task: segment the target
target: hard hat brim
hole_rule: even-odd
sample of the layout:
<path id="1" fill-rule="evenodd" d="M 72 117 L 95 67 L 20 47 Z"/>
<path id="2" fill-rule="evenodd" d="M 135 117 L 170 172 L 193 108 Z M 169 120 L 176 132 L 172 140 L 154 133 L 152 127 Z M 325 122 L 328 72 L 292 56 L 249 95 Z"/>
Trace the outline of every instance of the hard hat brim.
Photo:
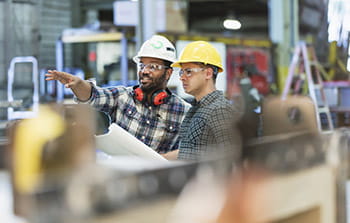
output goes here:
<path id="1" fill-rule="evenodd" d="M 180 60 L 178 61 L 177 61 L 171 64 L 170 66 L 172 67 L 176 67 L 181 68 L 181 64 L 184 63 L 196 63 L 200 61 L 185 60 Z M 223 68 L 216 65 L 213 65 L 212 63 L 212 65 L 217 67 L 218 69 L 218 73 L 219 73 L 223 72 Z"/>
<path id="2" fill-rule="evenodd" d="M 158 57 L 153 55 L 137 55 L 133 57 L 133 61 L 136 63 L 138 63 L 139 62 L 141 57 L 146 57 L 160 59 L 166 61 L 170 61 L 168 62 L 174 63 L 175 61 L 176 60 L 172 60 L 169 58 Z"/>

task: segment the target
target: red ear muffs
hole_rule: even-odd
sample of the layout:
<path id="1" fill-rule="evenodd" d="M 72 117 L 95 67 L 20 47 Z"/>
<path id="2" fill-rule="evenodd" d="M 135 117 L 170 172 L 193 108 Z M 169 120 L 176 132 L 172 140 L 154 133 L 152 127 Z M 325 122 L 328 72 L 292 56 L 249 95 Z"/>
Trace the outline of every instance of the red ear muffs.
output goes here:
<path id="1" fill-rule="evenodd" d="M 143 92 L 141 88 L 138 87 L 134 89 L 134 95 L 135 99 L 136 99 L 141 102 L 145 101 L 144 100 L 144 96 L 145 97 Z"/>
<path id="2" fill-rule="evenodd" d="M 162 89 L 157 91 L 152 94 L 151 103 L 156 106 L 160 105 L 166 102 L 168 98 L 171 93 L 166 90 L 165 90 Z M 146 100 L 146 96 L 140 87 L 135 87 L 134 90 L 134 98 L 139 101 L 141 102 L 145 102 Z"/>
<path id="3" fill-rule="evenodd" d="M 152 103 L 157 106 L 158 105 L 163 104 L 165 102 L 168 97 L 169 96 L 167 92 L 163 90 L 155 92 L 152 96 Z"/>

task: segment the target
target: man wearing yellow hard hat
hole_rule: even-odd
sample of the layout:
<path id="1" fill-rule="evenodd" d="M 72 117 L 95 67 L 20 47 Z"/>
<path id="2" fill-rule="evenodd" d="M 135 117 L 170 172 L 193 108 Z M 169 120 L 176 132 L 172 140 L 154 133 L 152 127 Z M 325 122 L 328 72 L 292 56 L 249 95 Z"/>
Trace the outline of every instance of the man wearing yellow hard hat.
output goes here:
<path id="1" fill-rule="evenodd" d="M 235 124 L 241 113 L 224 97 L 223 92 L 217 90 L 215 84 L 217 75 L 224 70 L 223 69 L 220 55 L 216 49 L 210 44 L 204 41 L 195 41 L 187 45 L 181 53 L 178 61 L 174 62 L 171 66 L 181 68 L 179 74 L 185 92 L 193 96 L 195 100 L 193 105 L 186 115 L 180 129 L 180 144 L 177 158 L 185 160 L 198 160 L 223 156 L 232 155 L 234 159 L 239 159 L 241 151 L 240 143 L 240 135 Z"/>

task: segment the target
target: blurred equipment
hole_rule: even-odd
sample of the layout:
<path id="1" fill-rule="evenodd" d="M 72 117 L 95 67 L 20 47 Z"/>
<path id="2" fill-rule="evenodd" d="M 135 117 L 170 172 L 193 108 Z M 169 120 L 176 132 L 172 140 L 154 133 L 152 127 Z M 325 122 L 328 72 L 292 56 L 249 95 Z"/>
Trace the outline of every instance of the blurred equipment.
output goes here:
<path id="1" fill-rule="evenodd" d="M 0 170 L 4 168 L 5 168 L 5 163 L 6 165 L 7 158 L 5 154 L 6 149 L 8 146 L 8 140 L 4 137 L 1 134 L 0 139 Z M 4 129 L 4 127 L 2 126 L 0 127 Z"/>
<path id="2" fill-rule="evenodd" d="M 7 91 L 9 105 L 12 105 L 8 109 L 8 120 L 20 119 L 27 118 L 32 118 L 36 116 L 38 112 L 39 104 L 39 91 L 38 68 L 38 63 L 36 58 L 32 57 L 16 57 L 11 60 L 10 66 L 8 70 L 8 86 Z M 28 79 L 28 75 L 25 74 L 30 74 L 31 80 L 28 85 L 25 80 Z M 12 107 L 17 104 L 17 108 Z M 18 105 L 20 105 L 21 105 L 19 110 Z M 20 110 L 24 108 L 26 110 Z"/>
<path id="3" fill-rule="evenodd" d="M 327 81 L 329 82 L 324 82 L 324 86 L 326 91 L 326 95 L 329 103 L 330 109 L 330 110 L 334 115 L 334 119 L 335 127 L 341 127 L 345 126 L 346 127 L 350 126 L 350 99 L 349 101 L 350 93 L 350 81 Z"/>
<path id="4" fill-rule="evenodd" d="M 0 100 L 0 110 L 4 108 L 5 114 L 7 109 L 7 120 L 0 121 L 0 168 L 4 168 L 6 160 L 5 149 L 8 144 L 8 139 L 4 136 L 6 136 L 6 127 L 11 120 L 34 117 L 37 115 L 39 103 L 39 94 L 38 71 L 38 64 L 36 58 L 30 56 L 28 57 L 15 57 L 11 60 L 10 65 L 8 70 L 7 85 L 7 100 Z M 6 114 L 3 118 L 6 119 Z"/>
<path id="5" fill-rule="evenodd" d="M 330 79 L 335 80 L 350 80 L 350 73 L 343 61 L 345 60 L 343 59 L 342 61 L 340 54 L 341 51 L 339 47 L 338 49 L 338 43 L 337 41 L 333 41 L 330 43 L 329 52 L 329 68 L 328 72 Z"/>
<path id="6" fill-rule="evenodd" d="M 127 85 L 129 77 L 128 76 L 128 42 L 127 38 L 124 33 L 116 32 L 107 32 L 100 30 L 92 29 L 82 30 L 68 29 L 63 31 L 61 36 L 56 42 L 56 70 L 62 71 L 69 68 L 65 68 L 64 51 L 64 44 L 81 43 L 90 43 L 113 42 L 120 42 L 120 49 L 121 53 L 120 64 L 121 81 L 123 85 Z M 56 91 L 51 93 L 55 95 L 57 101 L 62 101 L 64 98 L 65 90 L 63 85 L 56 81 L 56 85 L 53 89 Z M 96 67 L 99 60 L 97 57 L 104 55 L 96 55 L 96 48 L 94 51 L 90 51 L 89 57 L 92 68 L 93 66 L 92 72 L 96 74 L 97 72 Z M 87 77 L 88 75 L 83 74 L 85 78 L 94 78 L 99 86 L 101 83 L 102 85 L 100 76 L 98 75 L 91 77 Z M 75 70 L 80 76 L 81 72 L 79 70 Z"/>
<path id="7" fill-rule="evenodd" d="M 154 160 L 132 159 L 128 156 L 108 157 L 91 165 L 94 157 L 93 125 L 90 121 L 92 113 L 83 106 L 57 106 L 51 105 L 39 110 L 39 116 L 34 119 L 17 122 L 12 129 L 10 145 L 13 159 L 12 172 L 15 185 L 15 197 L 16 213 L 26 217 L 29 222 L 48 223 L 106 223 L 110 222 L 127 223 L 132 222 L 155 223 L 170 223 L 203 222 L 224 223 L 229 222 L 252 223 L 270 222 L 277 223 L 346 223 L 346 181 L 349 175 L 348 167 L 349 131 L 338 130 L 322 134 L 318 131 L 314 105 L 308 96 L 294 96 L 283 100 L 279 97 L 265 100 L 263 105 L 264 137 L 252 139 L 244 144 L 244 168 L 234 166 L 230 157 L 200 162 L 158 162 Z M 110 121 L 104 114 L 100 114 L 98 120 L 104 126 Z"/>
<path id="8" fill-rule="evenodd" d="M 293 94 L 299 94 L 303 90 L 304 82 L 307 81 L 307 86 L 306 90 L 310 96 L 314 103 L 316 115 L 317 125 L 320 131 L 333 130 L 333 124 L 328 104 L 323 85 L 323 81 L 320 73 L 318 61 L 313 47 L 305 45 L 307 44 L 301 41 L 295 48 L 294 54 L 289 68 L 288 74 L 285 85 L 282 95 L 282 99 L 286 99 L 287 95 L 290 91 L 293 80 L 293 77 L 295 80 Z"/>
<path id="9" fill-rule="evenodd" d="M 348 175 L 348 168 L 349 132 L 344 130 L 324 132 L 319 132 L 315 114 L 315 107 L 312 100 L 306 96 L 290 96 L 283 100 L 279 97 L 271 97 L 266 99 L 263 104 L 263 137 L 252 140 L 246 144 L 243 150 L 247 165 L 266 171 L 268 177 L 261 186 L 267 195 L 266 205 L 267 211 L 261 219 L 269 219 L 265 222 L 276 222 L 280 223 L 291 222 L 338 222 L 347 223 L 346 209 L 347 203 L 345 194 Z M 320 190 L 318 185 L 323 185 Z M 302 182 L 303 187 L 298 186 Z"/>
<path id="10" fill-rule="evenodd" d="M 252 85 L 258 90 L 260 95 L 267 95 L 270 91 L 269 82 L 272 82 L 273 73 L 271 69 L 271 56 L 269 50 L 265 48 L 251 47 L 234 47 L 230 46 L 227 50 L 227 94 L 229 98 L 234 98 L 240 94 L 239 85 L 239 80 L 242 76 L 246 76 L 251 79 Z"/>
<path id="11" fill-rule="evenodd" d="M 283 100 L 279 97 L 274 97 L 272 96 L 265 99 L 262 108 L 263 136 L 269 136 L 281 134 L 296 133 L 308 132 L 312 133 L 316 133 L 318 132 L 316 116 L 315 115 L 315 107 L 312 100 L 307 96 L 296 95 L 294 96 L 290 96 Z"/>
<path id="12" fill-rule="evenodd" d="M 15 211 L 17 215 L 25 217 L 29 219 L 36 218 L 36 193 L 51 191 L 64 186 L 74 172 L 78 169 L 94 161 L 94 145 L 93 138 L 95 123 L 87 120 L 93 120 L 93 113 L 90 107 L 86 105 L 65 106 L 59 105 L 46 105 L 39 108 L 37 117 L 30 119 L 26 119 L 14 122 L 12 126 L 9 130 L 9 147 L 10 167 L 12 175 Z M 34 220 L 31 222 L 38 222 Z"/>

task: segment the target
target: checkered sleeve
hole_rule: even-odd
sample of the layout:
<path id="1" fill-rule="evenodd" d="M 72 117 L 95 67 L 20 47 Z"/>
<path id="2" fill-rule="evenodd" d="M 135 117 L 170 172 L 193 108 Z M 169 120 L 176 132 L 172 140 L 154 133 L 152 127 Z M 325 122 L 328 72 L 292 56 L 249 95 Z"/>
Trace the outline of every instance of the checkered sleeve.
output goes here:
<path id="1" fill-rule="evenodd" d="M 231 106 L 227 106 L 225 107 L 218 107 L 211 112 L 213 112 L 208 121 L 208 125 L 212 131 L 211 131 L 214 135 L 216 143 L 216 147 L 221 150 L 235 157 L 237 160 L 239 157 L 241 146 L 241 138 L 240 133 L 236 125 L 238 118 L 241 115 Z"/>
<path id="2" fill-rule="evenodd" d="M 120 95 L 126 93 L 126 88 L 123 86 L 110 87 L 106 88 L 99 87 L 90 82 L 92 87 L 91 97 L 86 101 L 80 101 L 78 98 L 73 99 L 79 103 L 91 104 L 89 105 L 91 105 L 98 110 L 108 113 L 109 113 L 115 109 L 118 105 L 118 99 Z"/>

